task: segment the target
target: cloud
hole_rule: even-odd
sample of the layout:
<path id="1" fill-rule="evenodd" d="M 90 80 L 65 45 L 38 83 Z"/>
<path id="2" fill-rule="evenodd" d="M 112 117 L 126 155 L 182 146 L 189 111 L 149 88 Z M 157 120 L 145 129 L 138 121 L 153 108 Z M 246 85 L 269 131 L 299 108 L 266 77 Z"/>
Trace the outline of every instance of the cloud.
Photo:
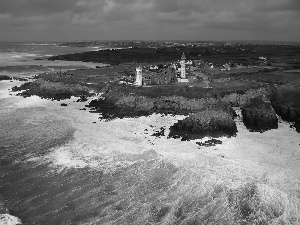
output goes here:
<path id="1" fill-rule="evenodd" d="M 82 40 L 83 30 L 87 39 L 96 39 L 104 37 L 113 39 L 125 37 L 135 39 L 139 37 L 143 39 L 174 39 L 187 38 L 192 39 L 213 38 L 225 36 L 234 40 L 237 33 L 239 38 L 251 37 L 256 39 L 265 38 L 272 38 L 283 30 L 287 31 L 283 39 L 300 39 L 300 34 L 297 30 L 300 20 L 300 0 L 244 0 L 50 0 L 0 0 L 0 29 L 16 34 L 18 30 L 26 31 L 39 30 L 51 33 L 57 29 L 66 30 L 75 37 L 80 36 Z M 64 38 L 65 34 L 57 34 Z M 294 35 L 289 36 L 289 31 Z"/>

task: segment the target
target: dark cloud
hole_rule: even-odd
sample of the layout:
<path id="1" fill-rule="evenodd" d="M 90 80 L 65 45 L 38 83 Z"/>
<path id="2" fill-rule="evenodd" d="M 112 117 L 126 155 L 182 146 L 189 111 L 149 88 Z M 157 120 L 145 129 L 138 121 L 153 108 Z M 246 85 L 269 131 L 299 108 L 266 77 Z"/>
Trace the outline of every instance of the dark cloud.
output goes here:
<path id="1" fill-rule="evenodd" d="M 300 6 L 300 0 L 181 0 L 0 0 L 0 29 L 6 31 L 5 35 L 1 35 L 0 40 L 9 37 L 10 33 L 15 37 L 17 33 L 34 38 L 37 32 L 43 32 L 42 37 L 48 33 L 49 39 L 54 32 L 56 39 L 70 37 L 74 39 L 121 39 L 125 37 L 129 39 L 186 39 L 213 39 L 226 37 L 232 39 L 250 37 L 254 39 L 268 38 L 272 39 L 276 34 L 279 38 L 295 40 L 300 39 L 300 33 L 297 29 L 300 24 L 300 18 L 299 14 Z M 285 34 L 277 35 L 284 30 Z M 68 35 L 63 33 L 68 31 Z"/>
<path id="2" fill-rule="evenodd" d="M 31 16 L 43 14 L 49 14 L 62 12 L 66 11 L 75 6 L 76 6 L 76 1 L 72 0 L 55 1 L 41 0 L 19 0 L 15 1 L 7 0 L 1 0 L 0 3 L 0 13 L 2 12 L 11 14 L 14 16 L 24 16 L 22 15 Z"/>

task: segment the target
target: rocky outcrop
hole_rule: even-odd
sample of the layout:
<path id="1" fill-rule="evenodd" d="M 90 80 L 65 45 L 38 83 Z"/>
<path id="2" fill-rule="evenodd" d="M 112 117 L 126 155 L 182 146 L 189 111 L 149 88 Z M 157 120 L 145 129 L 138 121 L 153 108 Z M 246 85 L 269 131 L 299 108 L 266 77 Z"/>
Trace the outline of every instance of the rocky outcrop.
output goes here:
<path id="1" fill-rule="evenodd" d="M 210 139 L 212 140 L 208 140 L 204 142 L 196 142 L 197 145 L 207 147 L 216 146 L 218 144 L 222 144 L 222 141 L 220 140 L 214 139 Z"/>
<path id="2" fill-rule="evenodd" d="M 298 88 L 287 86 L 282 86 L 280 87 L 274 88 L 272 91 L 272 96 L 271 101 L 272 105 L 276 112 L 282 119 L 287 121 L 290 122 L 295 122 L 300 116 L 300 89 Z"/>
<path id="3" fill-rule="evenodd" d="M 119 95 L 115 92 L 109 92 L 104 95 L 105 97 L 104 99 L 94 100 L 89 104 L 89 107 L 95 108 L 97 112 L 102 113 L 102 117 L 104 115 L 105 119 L 111 119 L 115 117 L 122 118 L 127 114 L 127 117 L 134 117 L 140 115 L 146 116 L 155 113 L 183 115 L 187 115 L 190 113 L 195 113 L 205 109 L 209 109 L 213 108 L 216 110 L 221 110 L 227 112 L 233 119 L 236 115 L 235 112 L 229 104 L 222 102 L 217 99 L 213 98 L 202 99 L 190 99 L 180 96 L 164 96 L 157 98 L 152 98 L 144 96 L 135 95 L 131 94 L 123 95 L 119 94 Z"/>
<path id="4" fill-rule="evenodd" d="M 300 119 L 300 105 L 292 105 L 282 104 L 274 103 L 272 104 L 277 114 L 284 120 L 290 122 L 295 122 L 299 117 Z"/>
<path id="5" fill-rule="evenodd" d="M 290 122 L 295 122 L 294 127 L 295 127 L 297 132 L 300 132 L 300 89 L 298 88 L 287 86 L 281 86 L 281 87 L 274 89 L 273 90 L 271 101 L 273 107 L 278 115 L 284 120 Z"/>
<path id="6" fill-rule="evenodd" d="M 263 132 L 272 129 L 277 129 L 278 127 L 278 120 L 275 112 L 271 105 L 272 104 L 266 103 L 260 99 L 252 99 L 247 105 L 242 108 L 242 111 L 243 121 L 245 125 L 250 131 L 259 132 Z"/>
<path id="7" fill-rule="evenodd" d="M 6 75 L 0 75 L 0 81 L 5 80 L 12 80 L 12 78 Z"/>
<path id="8" fill-rule="evenodd" d="M 89 90 L 91 89 L 83 85 L 77 84 L 66 84 L 64 83 L 47 81 L 41 78 L 40 78 L 35 81 L 26 83 L 22 85 L 19 87 L 16 86 L 12 88 L 12 91 L 24 91 L 18 94 L 24 97 L 28 97 L 34 95 L 36 95 L 42 98 L 50 99 L 55 100 L 62 100 L 71 98 L 71 96 L 81 97 L 82 96 L 90 96 Z"/>
<path id="9" fill-rule="evenodd" d="M 208 109 L 210 110 L 205 110 L 194 114 L 184 119 L 179 121 L 172 126 L 170 128 L 169 138 L 176 138 L 181 137 L 183 140 L 200 139 L 206 136 L 215 137 L 219 137 L 226 136 L 228 137 L 235 136 L 237 132 L 237 128 L 232 116 L 228 113 L 221 110 L 215 109 Z"/>
<path id="10" fill-rule="evenodd" d="M 204 109 L 217 108 L 227 112 L 233 117 L 235 113 L 233 109 L 226 102 L 221 102 L 217 95 L 214 96 L 210 95 L 204 95 L 200 98 L 190 98 L 181 96 L 182 93 L 178 93 L 178 95 L 169 95 L 157 97 L 156 93 L 153 94 L 154 97 L 140 95 L 144 92 L 148 91 L 148 89 L 137 88 L 127 87 L 113 85 L 107 87 L 101 99 L 99 99 L 99 105 L 96 100 L 92 102 L 89 107 L 92 107 L 102 114 L 109 115 L 106 113 L 109 108 L 113 107 L 120 110 L 114 110 L 116 111 L 112 114 L 116 117 L 121 117 L 124 111 L 128 112 L 128 117 L 136 116 L 137 114 L 142 115 L 148 115 L 153 113 L 174 114 L 188 115 L 190 113 L 195 113 Z M 198 90 L 201 91 L 202 89 Z"/>

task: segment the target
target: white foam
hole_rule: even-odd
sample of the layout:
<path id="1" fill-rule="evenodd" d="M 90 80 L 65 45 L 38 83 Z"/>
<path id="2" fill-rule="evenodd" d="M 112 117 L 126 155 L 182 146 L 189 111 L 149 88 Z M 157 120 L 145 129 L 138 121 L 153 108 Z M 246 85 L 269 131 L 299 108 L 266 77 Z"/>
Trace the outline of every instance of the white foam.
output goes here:
<path id="1" fill-rule="evenodd" d="M 14 216 L 7 214 L 0 214 L 0 224 L 3 225 L 17 225 L 22 224 L 22 223 L 20 219 Z"/>

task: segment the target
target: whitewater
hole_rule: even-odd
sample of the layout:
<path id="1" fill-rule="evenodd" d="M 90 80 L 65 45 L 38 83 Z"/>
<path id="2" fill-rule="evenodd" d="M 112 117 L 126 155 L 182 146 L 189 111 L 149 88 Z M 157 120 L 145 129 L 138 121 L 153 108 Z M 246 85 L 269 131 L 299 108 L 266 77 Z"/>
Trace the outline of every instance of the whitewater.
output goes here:
<path id="1" fill-rule="evenodd" d="M 147 117 L 120 119 L 105 121 L 99 119 L 99 114 L 80 109 L 85 108 L 86 102 L 76 102 L 76 98 L 58 102 L 42 99 L 36 96 L 25 98 L 17 96 L 9 90 L 14 86 L 24 83 L 14 80 L 14 82 L 0 80 L 0 224 L 224 224 L 300 224 L 300 146 L 300 135 L 286 122 L 280 120 L 279 128 L 262 133 L 249 132 L 242 123 L 240 110 L 235 108 L 240 116 L 236 118 L 238 132 L 236 137 L 219 139 L 224 143 L 209 147 L 199 147 L 196 142 L 211 139 L 207 137 L 201 140 L 185 141 L 167 138 L 170 126 L 185 117 L 155 114 Z M 165 136 L 151 135 L 165 127 Z M 66 103 L 67 107 L 62 107 L 60 103 Z"/>

